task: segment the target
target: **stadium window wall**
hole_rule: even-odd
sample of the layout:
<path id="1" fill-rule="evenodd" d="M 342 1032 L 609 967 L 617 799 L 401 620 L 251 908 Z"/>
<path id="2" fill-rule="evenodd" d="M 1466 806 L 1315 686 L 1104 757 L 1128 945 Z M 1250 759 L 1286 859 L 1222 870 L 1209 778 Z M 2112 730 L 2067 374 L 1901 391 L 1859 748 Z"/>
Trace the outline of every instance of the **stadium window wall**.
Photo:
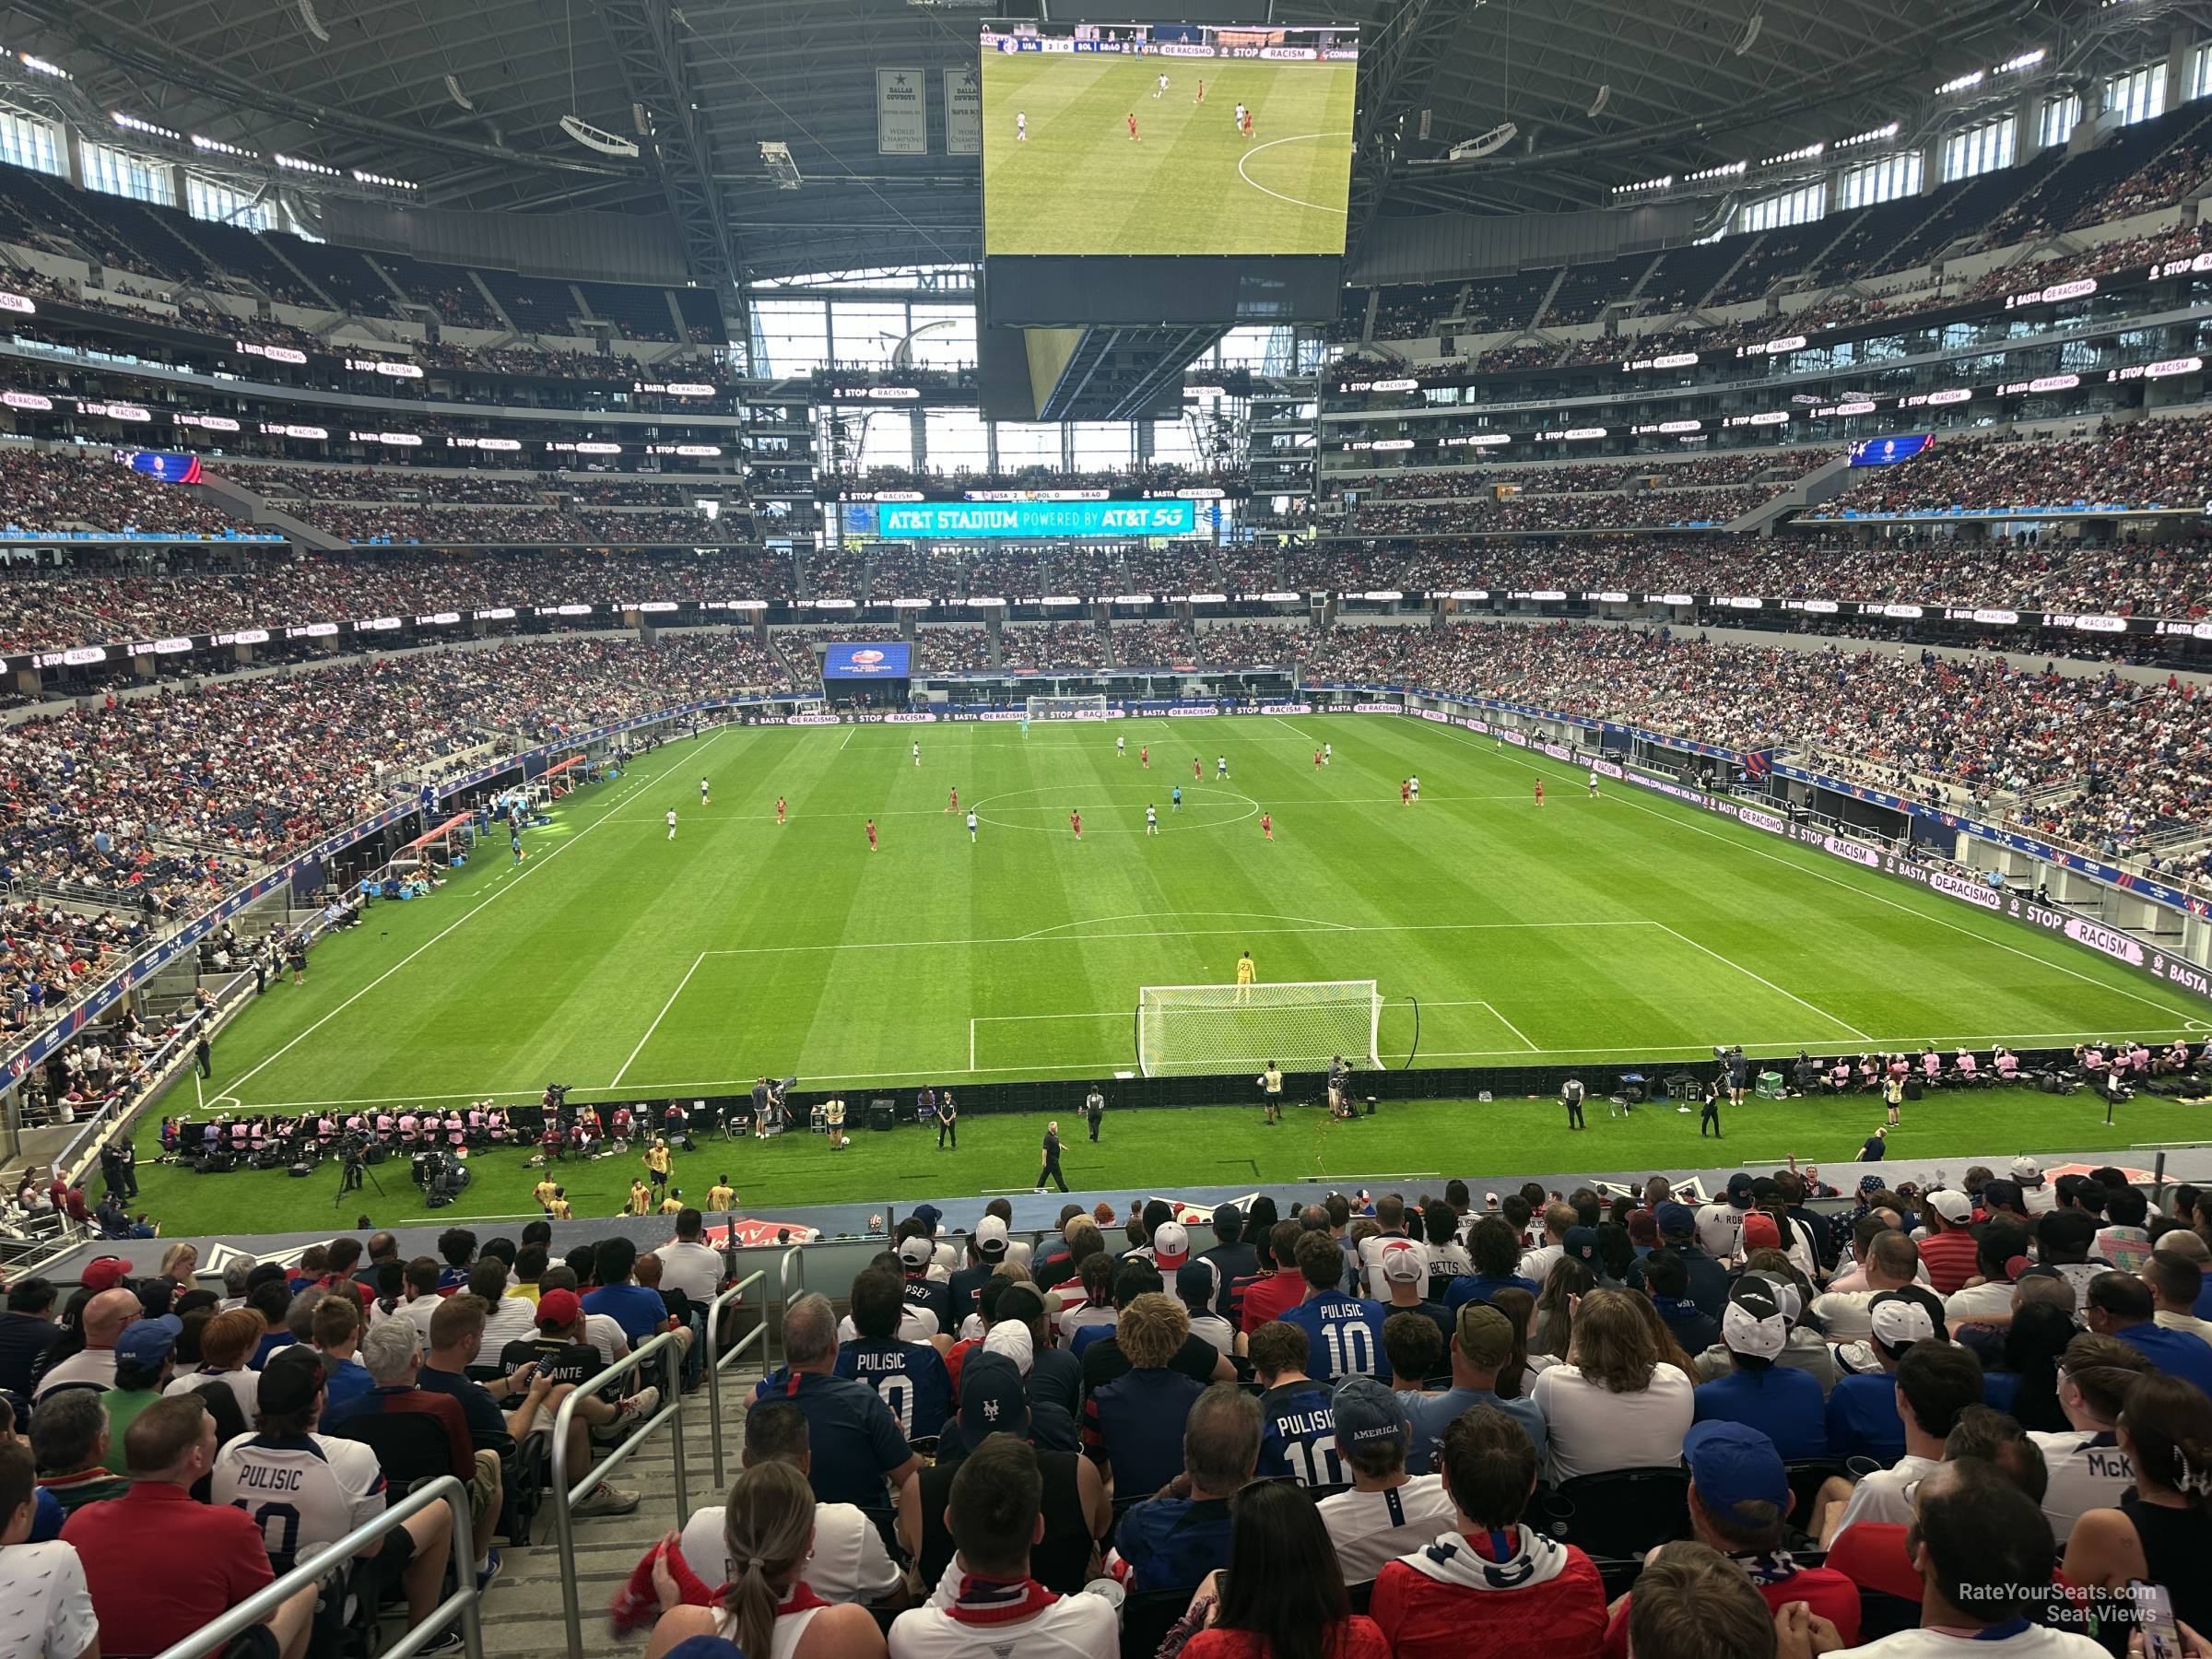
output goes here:
<path id="1" fill-rule="evenodd" d="M 1919 194 L 1924 179 L 1924 153 L 1915 148 L 1845 171 L 1836 181 L 1836 209 L 1842 211 L 1874 206 Z"/>
<path id="2" fill-rule="evenodd" d="M 2017 149 L 2018 118 L 2010 113 L 1956 133 L 1945 140 L 1943 149 L 1942 182 L 1948 182 L 1974 177 L 2013 165 Z"/>
<path id="3" fill-rule="evenodd" d="M 986 474 L 989 469 L 988 434 L 983 419 L 972 409 L 927 409 L 924 416 L 925 465 L 930 471 L 942 474 Z"/>
<path id="4" fill-rule="evenodd" d="M 1826 182 L 1818 182 L 1750 203 L 1741 209 L 1739 229 L 1747 232 L 1764 231 L 1813 222 L 1825 213 Z"/>
<path id="5" fill-rule="evenodd" d="M 830 347 L 832 362 L 843 366 L 878 368 L 888 365 L 907 333 L 907 308 L 903 301 L 835 300 L 830 306 Z"/>
<path id="6" fill-rule="evenodd" d="M 917 366 L 950 369 L 968 367 L 978 361 L 976 316 L 973 303 L 912 303 L 909 305 L 908 332 L 912 337 L 911 360 Z"/>
<path id="7" fill-rule="evenodd" d="M 156 162 L 108 146 L 86 142 L 79 147 L 83 183 L 87 188 L 143 202 L 168 206 L 176 206 L 173 170 L 166 164 Z"/>
<path id="8" fill-rule="evenodd" d="M 1074 469 L 1077 472 L 1123 468 L 1131 465 L 1134 452 L 1132 426 L 1127 422 L 1071 422 Z"/>
<path id="9" fill-rule="evenodd" d="M 2189 83 L 2187 96 L 2191 101 L 2203 97 L 2212 90 L 2212 42 L 2194 46 L 2191 52 Z"/>
<path id="10" fill-rule="evenodd" d="M 1058 423 L 994 422 L 994 438 L 998 467 L 1003 474 L 1034 466 L 1054 471 L 1065 470 L 1064 430 Z"/>
<path id="11" fill-rule="evenodd" d="M 257 231 L 269 231 L 280 229 L 279 215 L 274 201 L 188 173 L 186 179 L 186 206 L 191 217 Z"/>
<path id="12" fill-rule="evenodd" d="M 2041 148 L 2067 142 L 2082 116 L 2083 106 L 2080 95 L 2074 91 L 2046 98 L 2041 104 L 2039 119 L 2038 143 Z"/>
<path id="13" fill-rule="evenodd" d="M 2120 114 L 2122 124 L 2134 124 L 2155 117 L 2164 112 L 2168 65 L 2162 60 L 2111 77 L 2104 84 L 2103 111 Z"/>
<path id="14" fill-rule="evenodd" d="M 1148 459 L 1154 465 L 1169 465 L 1194 468 L 1201 464 L 1193 422 L 1185 418 L 1178 421 L 1159 420 L 1149 423 L 1149 443 Z"/>
<path id="15" fill-rule="evenodd" d="M 803 375 L 829 366 L 830 338 L 827 301 L 818 299 L 793 300 L 755 298 L 750 308 L 754 367 L 757 373 L 778 376 Z"/>
<path id="16" fill-rule="evenodd" d="M 65 173 L 60 131 L 53 124 L 10 110 L 0 110 L 0 162 L 58 177 Z"/>

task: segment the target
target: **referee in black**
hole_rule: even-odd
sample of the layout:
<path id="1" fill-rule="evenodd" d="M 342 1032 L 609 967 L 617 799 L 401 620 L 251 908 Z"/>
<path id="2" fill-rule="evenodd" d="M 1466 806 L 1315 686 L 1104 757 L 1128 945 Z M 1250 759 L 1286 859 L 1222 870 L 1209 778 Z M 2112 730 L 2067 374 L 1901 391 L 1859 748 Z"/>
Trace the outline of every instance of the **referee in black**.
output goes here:
<path id="1" fill-rule="evenodd" d="M 1571 1132 L 1584 1128 L 1583 1106 L 1586 1091 L 1581 1079 L 1570 1077 L 1561 1085 L 1560 1097 L 1567 1110 L 1568 1126 Z"/>
<path id="2" fill-rule="evenodd" d="M 1716 1076 L 1707 1080 L 1704 1089 L 1702 1109 L 1700 1123 L 1700 1138 L 1704 1138 L 1709 1125 L 1714 1138 L 1721 1138 L 1720 1102 L 1723 1072 L 1716 1071 Z"/>
<path id="3" fill-rule="evenodd" d="M 1061 1145 L 1056 1120 L 1048 1123 L 1041 1145 L 1042 1163 L 1035 1188 L 1035 1193 L 1043 1194 L 1048 1180 L 1055 1183 L 1064 1194 L 1069 1191 L 1060 1167 Z"/>
<path id="4" fill-rule="evenodd" d="M 957 1106 L 951 1092 L 948 1088 L 937 1096 L 935 1108 L 935 1114 L 939 1132 L 938 1147 L 944 1150 L 949 1139 L 950 1147 L 957 1150 Z"/>

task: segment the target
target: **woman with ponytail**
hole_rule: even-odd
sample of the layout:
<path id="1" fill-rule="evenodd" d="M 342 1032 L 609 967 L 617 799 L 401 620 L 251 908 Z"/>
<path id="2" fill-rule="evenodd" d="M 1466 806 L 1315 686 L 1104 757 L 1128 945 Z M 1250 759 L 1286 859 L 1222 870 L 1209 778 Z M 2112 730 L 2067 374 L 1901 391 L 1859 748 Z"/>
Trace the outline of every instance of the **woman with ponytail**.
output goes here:
<path id="1" fill-rule="evenodd" d="M 2212 1583 L 2204 1570 L 2212 1558 L 2212 1399 L 2193 1383 L 2169 1373 L 2151 1371 L 2129 1387 L 2116 1430 L 2119 1447 L 2135 1469 L 2136 1486 L 2113 1509 L 2089 1510 L 2076 1524 L 2066 1549 L 2063 1572 L 2075 1584 L 2124 1592 L 2131 1581 L 2147 1581 L 2167 1588 L 2177 1618 L 2195 1630 L 2212 1629 Z"/>
<path id="2" fill-rule="evenodd" d="M 679 1592 L 665 1563 L 656 1563 L 654 1576 L 665 1611 L 654 1625 L 645 1659 L 662 1659 L 674 1646 L 694 1636 L 721 1637 L 732 1642 L 749 1659 L 884 1659 L 885 1642 L 873 1617 L 860 1606 L 828 1606 L 813 1594 L 803 1578 L 815 1536 L 815 1496 L 805 1477 L 787 1463 L 761 1463 L 741 1471 L 730 1491 L 724 1519 L 730 1578 L 712 1606 L 675 1605 Z"/>

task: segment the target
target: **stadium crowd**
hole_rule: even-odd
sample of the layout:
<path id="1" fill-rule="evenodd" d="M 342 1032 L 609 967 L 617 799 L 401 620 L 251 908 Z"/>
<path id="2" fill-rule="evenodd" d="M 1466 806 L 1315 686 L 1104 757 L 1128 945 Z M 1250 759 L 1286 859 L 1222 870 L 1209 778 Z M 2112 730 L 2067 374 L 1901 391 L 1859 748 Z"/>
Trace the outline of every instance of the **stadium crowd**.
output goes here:
<path id="1" fill-rule="evenodd" d="M 1522 493 L 1493 501 L 1461 499 L 1444 502 L 1390 500 L 1361 502 L 1350 516 L 1348 532 L 1366 536 L 1503 534 L 1722 525 L 1770 503 L 1786 487 L 1783 483 L 1716 488 L 1672 488 L 1602 493 Z"/>
<path id="2" fill-rule="evenodd" d="M 2087 504 L 2130 507 L 2203 502 L 2212 483 L 2212 418 L 2194 417 L 2100 424 L 2096 431 L 2054 440 L 2014 436 L 1945 440 L 1894 467 L 1864 467 L 1842 494 L 1821 509 L 1826 512 L 2031 509 Z"/>
<path id="3" fill-rule="evenodd" d="M 187 490 L 159 482 L 117 463 L 109 451 L 79 454 L 15 446 L 0 448 L 0 524 L 12 531 L 95 530 L 113 533 L 136 532 L 187 537 L 236 535 L 246 528 L 213 505 Z"/>

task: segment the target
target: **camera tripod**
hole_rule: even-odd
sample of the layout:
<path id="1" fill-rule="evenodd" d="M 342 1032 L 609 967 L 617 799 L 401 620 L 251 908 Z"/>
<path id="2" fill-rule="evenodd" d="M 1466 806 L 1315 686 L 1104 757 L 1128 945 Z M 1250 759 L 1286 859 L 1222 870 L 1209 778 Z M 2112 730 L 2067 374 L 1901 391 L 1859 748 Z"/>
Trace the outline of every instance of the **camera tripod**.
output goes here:
<path id="1" fill-rule="evenodd" d="M 334 1209 L 342 1206 L 345 1196 L 349 1193 L 359 1190 L 364 1182 L 374 1189 L 380 1199 L 384 1196 L 379 1179 L 367 1168 L 365 1159 L 347 1156 L 342 1161 L 340 1185 L 334 1198 Z"/>

